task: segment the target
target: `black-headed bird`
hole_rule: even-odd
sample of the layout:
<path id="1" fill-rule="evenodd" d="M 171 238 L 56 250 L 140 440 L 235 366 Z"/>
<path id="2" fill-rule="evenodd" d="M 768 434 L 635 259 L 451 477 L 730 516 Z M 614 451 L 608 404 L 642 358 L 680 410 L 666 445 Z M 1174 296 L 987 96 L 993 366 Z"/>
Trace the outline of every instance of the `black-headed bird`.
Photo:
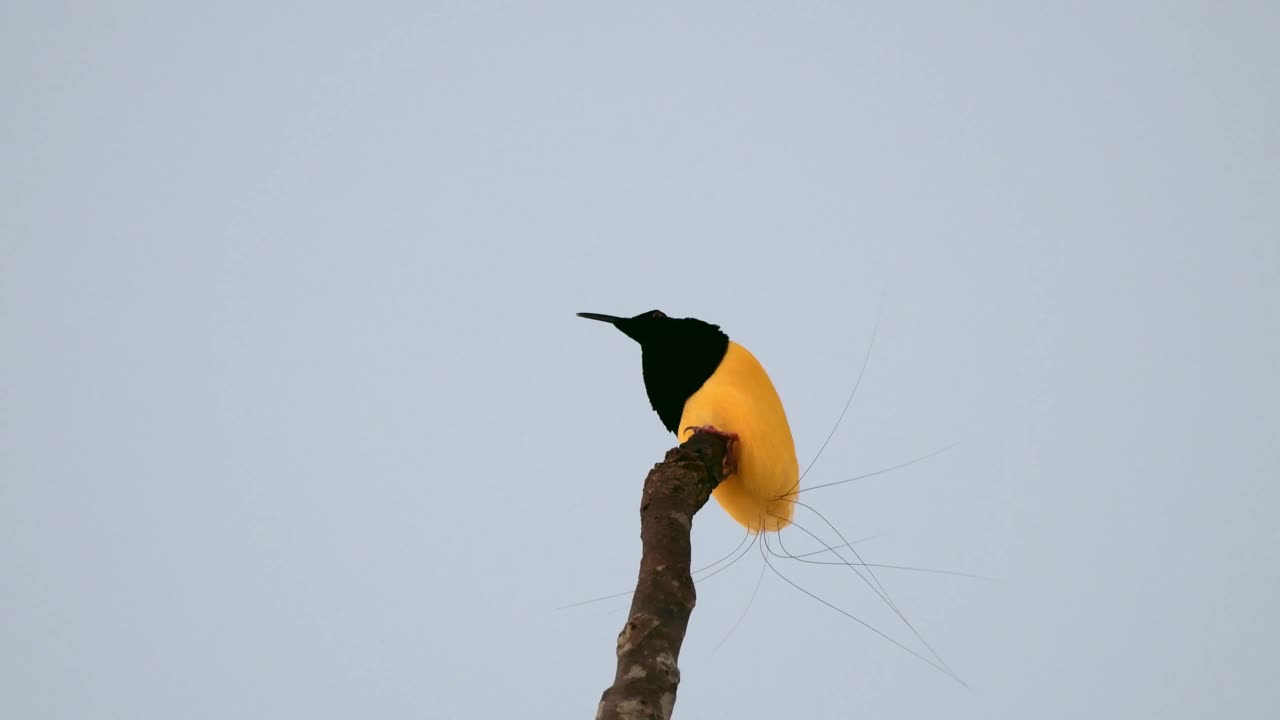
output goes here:
<path id="1" fill-rule="evenodd" d="M 718 326 L 693 318 L 672 318 L 657 309 L 628 318 L 592 313 L 578 313 L 579 317 L 607 322 L 641 345 L 644 384 L 651 404 L 664 426 L 683 442 L 698 430 L 719 433 L 729 441 L 724 478 L 712 494 L 730 517 L 753 533 L 778 531 L 790 524 L 799 480 L 799 469 L 792 435 L 781 400 L 763 367 L 747 349 L 732 341 Z"/>

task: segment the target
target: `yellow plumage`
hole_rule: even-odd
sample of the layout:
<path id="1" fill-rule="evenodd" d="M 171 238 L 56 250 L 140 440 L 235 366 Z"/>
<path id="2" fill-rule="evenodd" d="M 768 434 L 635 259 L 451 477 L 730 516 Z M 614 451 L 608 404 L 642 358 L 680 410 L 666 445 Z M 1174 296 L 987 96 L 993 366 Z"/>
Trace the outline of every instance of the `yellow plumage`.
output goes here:
<path id="1" fill-rule="evenodd" d="M 798 489 L 799 470 L 792 436 L 780 398 L 764 369 L 750 352 L 731 340 L 725 356 L 713 373 L 698 390 L 685 401 L 679 426 L 681 443 L 693 435 L 693 428 L 710 425 L 724 432 L 736 433 L 740 439 L 734 446 L 736 470 L 722 481 L 713 494 L 723 509 L 736 521 L 753 533 L 778 531 L 790 524 L 794 504 L 784 497 Z"/>

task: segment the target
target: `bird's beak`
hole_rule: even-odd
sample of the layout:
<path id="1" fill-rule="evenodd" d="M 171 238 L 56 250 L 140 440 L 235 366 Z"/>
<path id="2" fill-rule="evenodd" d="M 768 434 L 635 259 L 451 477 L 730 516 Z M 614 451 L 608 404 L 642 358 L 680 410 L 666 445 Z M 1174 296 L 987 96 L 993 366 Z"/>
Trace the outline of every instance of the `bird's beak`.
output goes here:
<path id="1" fill-rule="evenodd" d="M 578 317 L 605 322 L 615 325 L 626 318 L 596 313 L 581 312 L 576 314 Z"/>

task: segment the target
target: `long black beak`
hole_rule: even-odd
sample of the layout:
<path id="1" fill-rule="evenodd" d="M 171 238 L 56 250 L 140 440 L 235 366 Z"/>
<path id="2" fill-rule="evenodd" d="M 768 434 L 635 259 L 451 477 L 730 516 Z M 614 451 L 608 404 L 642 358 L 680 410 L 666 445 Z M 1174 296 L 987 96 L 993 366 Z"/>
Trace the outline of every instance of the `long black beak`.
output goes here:
<path id="1" fill-rule="evenodd" d="M 606 322 L 617 325 L 616 324 L 626 318 L 596 313 L 579 312 L 576 316 L 588 319 Z"/>

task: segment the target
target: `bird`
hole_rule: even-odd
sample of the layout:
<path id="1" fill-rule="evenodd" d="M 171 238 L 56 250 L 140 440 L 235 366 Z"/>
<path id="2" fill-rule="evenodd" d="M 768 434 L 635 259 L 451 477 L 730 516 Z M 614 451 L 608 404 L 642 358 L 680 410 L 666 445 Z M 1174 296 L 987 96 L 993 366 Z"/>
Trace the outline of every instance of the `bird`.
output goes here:
<path id="1" fill-rule="evenodd" d="M 665 428 L 683 442 L 700 430 L 725 437 L 728 449 L 724 477 L 712 494 L 725 512 L 752 534 L 780 531 L 791 523 L 800 476 L 794 442 L 783 404 L 766 371 L 752 353 L 728 337 L 718 326 L 695 318 L 675 318 L 655 309 L 629 318 L 583 311 L 578 317 L 608 323 L 641 345 L 643 382 L 651 405 Z"/>

